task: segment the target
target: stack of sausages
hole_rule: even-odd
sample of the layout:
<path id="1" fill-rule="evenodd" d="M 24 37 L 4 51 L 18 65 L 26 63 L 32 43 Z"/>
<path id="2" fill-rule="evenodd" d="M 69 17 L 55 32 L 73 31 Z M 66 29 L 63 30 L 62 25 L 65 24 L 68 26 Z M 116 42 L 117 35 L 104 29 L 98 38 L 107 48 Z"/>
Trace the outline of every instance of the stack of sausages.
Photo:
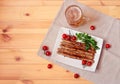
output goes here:
<path id="1" fill-rule="evenodd" d="M 57 53 L 62 55 L 66 57 L 69 57 L 75 59 L 84 60 L 84 59 L 88 61 L 94 62 L 94 56 L 96 52 L 94 48 L 91 47 L 89 50 L 85 50 L 85 46 L 86 48 L 85 43 L 78 42 L 74 41 L 62 40 L 61 44 L 60 45 L 60 49 L 59 47 Z"/>

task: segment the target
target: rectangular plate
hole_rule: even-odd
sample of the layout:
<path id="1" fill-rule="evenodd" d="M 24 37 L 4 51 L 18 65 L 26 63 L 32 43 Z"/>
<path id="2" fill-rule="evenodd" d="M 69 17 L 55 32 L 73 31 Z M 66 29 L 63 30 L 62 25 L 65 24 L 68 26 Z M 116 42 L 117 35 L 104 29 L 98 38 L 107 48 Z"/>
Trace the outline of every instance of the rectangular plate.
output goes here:
<path id="1" fill-rule="evenodd" d="M 76 31 L 74 30 L 70 30 L 72 29 L 62 27 L 58 33 L 58 35 L 56 40 L 55 45 L 53 49 L 53 53 L 51 57 L 53 59 L 57 61 L 65 64 L 71 66 L 81 69 L 90 71 L 95 72 L 97 66 L 100 56 L 100 55 L 102 48 L 103 43 L 103 39 L 100 38 L 95 36 L 89 35 L 92 37 L 97 41 L 97 46 L 101 49 L 96 50 L 95 56 L 94 57 L 94 61 L 95 61 L 92 66 L 88 67 L 87 65 L 86 67 L 81 64 L 82 63 L 81 60 L 71 58 L 67 57 L 64 57 L 64 56 L 57 53 L 57 49 L 60 47 L 60 43 L 62 40 L 62 34 L 67 33 L 65 34 L 69 34 L 69 30 L 73 36 L 74 35 L 77 33 L 83 33 L 81 32 Z"/>

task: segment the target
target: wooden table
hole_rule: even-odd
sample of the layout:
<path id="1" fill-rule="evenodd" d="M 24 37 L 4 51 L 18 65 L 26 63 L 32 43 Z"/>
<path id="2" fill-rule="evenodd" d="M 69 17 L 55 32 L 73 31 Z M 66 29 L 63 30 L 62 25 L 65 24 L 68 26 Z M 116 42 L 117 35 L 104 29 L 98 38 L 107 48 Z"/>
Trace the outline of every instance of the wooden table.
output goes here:
<path id="1" fill-rule="evenodd" d="M 0 84 L 94 84 L 82 78 L 76 79 L 73 78 L 73 73 L 55 64 L 53 64 L 53 68 L 51 69 L 47 69 L 47 63 L 51 63 L 46 60 L 38 56 L 37 57 L 37 52 L 42 41 L 44 37 L 47 32 L 50 25 L 54 19 L 63 1 L 61 0 L 0 0 Z M 120 0 L 80 0 L 78 1 L 93 8 L 101 12 L 114 17 L 116 18 L 120 18 Z"/>

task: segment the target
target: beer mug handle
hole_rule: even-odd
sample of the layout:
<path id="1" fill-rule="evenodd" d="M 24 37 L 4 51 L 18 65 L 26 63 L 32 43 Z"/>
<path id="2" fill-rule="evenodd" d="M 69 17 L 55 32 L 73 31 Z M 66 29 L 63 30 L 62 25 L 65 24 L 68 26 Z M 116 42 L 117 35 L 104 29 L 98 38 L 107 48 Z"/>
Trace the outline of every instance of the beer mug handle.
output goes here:
<path id="1" fill-rule="evenodd" d="M 83 16 L 83 20 L 87 22 L 90 21 L 90 18 L 86 17 L 87 16 Z"/>

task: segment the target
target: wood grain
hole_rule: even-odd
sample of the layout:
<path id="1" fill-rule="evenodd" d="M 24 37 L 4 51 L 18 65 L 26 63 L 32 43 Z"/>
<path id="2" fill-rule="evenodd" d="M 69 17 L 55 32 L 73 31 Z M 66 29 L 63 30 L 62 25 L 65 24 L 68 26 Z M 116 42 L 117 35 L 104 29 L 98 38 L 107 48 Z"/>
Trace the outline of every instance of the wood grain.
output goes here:
<path id="1" fill-rule="evenodd" d="M 17 49 L 13 48 L 15 49 L 3 49 L 1 50 L 0 48 L 0 64 L 46 64 L 51 63 L 46 60 L 38 56 L 37 55 L 38 49 Z"/>
<path id="2" fill-rule="evenodd" d="M 38 56 L 37 55 L 38 50 L 40 45 L 46 34 L 60 7 L 63 2 L 63 0 L 0 0 L 0 84 L 51 84 L 94 84 L 91 82 L 86 80 L 81 77 L 78 79 L 74 79 L 73 76 L 74 73 L 70 72 L 63 68 L 57 65 L 52 63 L 53 64 L 53 68 L 51 69 L 47 69 L 47 64 L 52 62 L 50 62 Z M 120 0 L 78 0 L 79 2 L 84 4 L 90 7 L 103 13 L 116 18 L 120 18 Z"/>
<path id="3" fill-rule="evenodd" d="M 18 49 L 23 48 L 39 48 L 41 42 L 42 42 L 44 35 L 45 34 L 1 34 L 0 37 L 1 41 L 0 39 L 0 45 L 1 43 L 0 48 L 7 48 L 12 49 L 10 48 L 14 49 L 12 48 L 18 48 L 16 49 L 20 48 Z"/>
<path id="4" fill-rule="evenodd" d="M 26 0 L 28 1 L 22 0 L 17 1 L 15 0 L 1 0 L 0 2 L 1 6 L 23 6 L 21 7 L 26 6 L 24 7 L 29 6 L 56 6 L 57 4 L 57 6 L 62 4 L 63 2 L 63 0 L 33 0 L 35 1 L 31 0 Z M 120 4 L 119 5 L 120 1 L 118 0 L 113 0 L 115 1 L 109 0 L 76 0 L 79 1 L 79 2 L 90 6 L 93 5 L 91 6 L 95 5 L 100 6 L 104 4 L 106 6 L 119 6 Z"/>
<path id="5" fill-rule="evenodd" d="M 11 9 L 8 7 L 0 7 L 1 12 L 0 15 L 1 16 L 0 19 L 2 21 L 37 21 L 48 20 L 50 21 L 54 19 L 57 13 L 59 8 L 61 7 L 59 6 L 41 6 L 37 7 L 11 7 Z M 114 17 L 119 17 L 117 16 L 120 12 L 120 6 L 91 6 L 91 8 L 93 8 L 101 12 Z M 29 17 L 24 14 L 29 13 L 30 15 Z M 14 16 L 15 17 L 10 17 L 10 16 Z M 53 10 L 55 11 L 50 11 Z M 39 10 L 39 14 L 38 12 Z M 49 16 L 50 15 L 52 16 Z"/>
<path id="6" fill-rule="evenodd" d="M 63 80 L 59 79 L 61 80 L 9 80 L 6 81 L 0 80 L 0 84 L 48 84 L 48 81 L 49 81 L 50 84 L 80 84 L 78 83 L 85 84 L 93 84 L 89 82 L 84 80 Z"/>

